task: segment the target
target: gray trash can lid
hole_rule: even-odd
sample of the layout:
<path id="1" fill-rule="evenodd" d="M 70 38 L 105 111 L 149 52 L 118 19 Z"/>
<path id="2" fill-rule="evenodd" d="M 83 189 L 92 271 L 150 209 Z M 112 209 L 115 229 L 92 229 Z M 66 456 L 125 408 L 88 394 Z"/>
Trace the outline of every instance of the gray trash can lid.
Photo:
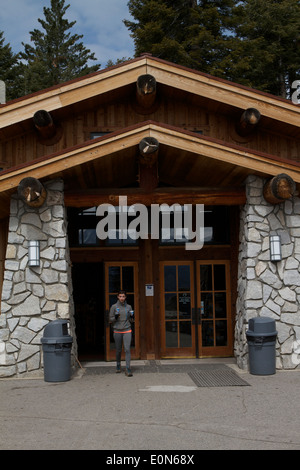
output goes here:
<path id="1" fill-rule="evenodd" d="M 249 319 L 249 328 L 246 332 L 246 335 L 251 337 L 272 336 L 276 336 L 277 334 L 275 320 L 271 318 L 267 317 L 257 317 Z"/>
<path id="2" fill-rule="evenodd" d="M 64 319 L 59 319 L 51 322 L 45 327 L 43 336 L 41 339 L 42 343 L 50 344 L 67 343 L 71 343 L 73 340 L 72 336 L 69 335 L 68 330 L 68 320 Z"/>

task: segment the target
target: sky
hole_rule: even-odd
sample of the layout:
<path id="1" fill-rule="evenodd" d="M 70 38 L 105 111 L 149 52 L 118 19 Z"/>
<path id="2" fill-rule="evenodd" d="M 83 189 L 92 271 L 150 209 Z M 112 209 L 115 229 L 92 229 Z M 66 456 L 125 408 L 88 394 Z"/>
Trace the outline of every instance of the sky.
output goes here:
<path id="1" fill-rule="evenodd" d="M 129 31 L 123 23 L 123 19 L 131 19 L 127 4 L 129 0 L 66 0 L 65 5 L 71 4 L 64 16 L 71 22 L 75 20 L 76 23 L 70 31 L 73 34 L 83 34 L 82 43 L 95 54 L 97 61 L 90 64 L 100 63 L 102 69 L 106 67 L 107 62 L 110 60 L 115 61 L 124 57 L 129 58 L 134 58 L 134 44 Z M 44 19 L 43 7 L 50 7 L 50 0 L 0 0 L 0 31 L 4 31 L 4 44 L 10 43 L 13 52 L 17 53 L 24 50 L 22 42 L 30 44 L 30 36 L 29 31 L 36 29 L 43 30 L 42 25 L 38 22 L 38 18 Z"/>

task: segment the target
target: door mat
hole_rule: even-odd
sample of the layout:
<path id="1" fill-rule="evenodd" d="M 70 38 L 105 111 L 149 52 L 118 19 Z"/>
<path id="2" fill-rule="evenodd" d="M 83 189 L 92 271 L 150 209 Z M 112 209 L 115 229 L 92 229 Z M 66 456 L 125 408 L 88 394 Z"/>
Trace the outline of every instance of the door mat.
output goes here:
<path id="1" fill-rule="evenodd" d="M 236 386 L 250 386 L 247 382 L 239 377 L 234 371 L 228 368 L 228 369 L 193 370 L 187 373 L 190 377 L 198 387 L 213 387 Z"/>

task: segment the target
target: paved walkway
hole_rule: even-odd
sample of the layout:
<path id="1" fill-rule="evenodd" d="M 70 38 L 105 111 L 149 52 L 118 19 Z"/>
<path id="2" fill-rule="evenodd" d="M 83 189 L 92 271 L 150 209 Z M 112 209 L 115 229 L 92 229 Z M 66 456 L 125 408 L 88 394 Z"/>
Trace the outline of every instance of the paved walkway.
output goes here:
<path id="1" fill-rule="evenodd" d="M 272 376 L 255 376 L 238 369 L 233 360 L 219 361 L 190 361 L 132 362 L 133 377 L 126 377 L 124 373 L 116 374 L 108 363 L 83 364 L 69 382 L 47 383 L 42 378 L 30 379 L 0 379 L 0 414 L 1 430 L 0 449 L 77 449 L 98 449 L 110 451 L 125 450 L 133 451 L 144 450 L 158 451 L 170 450 L 174 452 L 194 450 L 259 449 L 270 450 L 275 449 L 300 450 L 300 402 L 299 398 L 300 380 L 300 371 L 278 371 Z M 194 364 L 218 370 L 224 366 L 234 371 L 247 385 L 198 387 L 189 373 Z"/>

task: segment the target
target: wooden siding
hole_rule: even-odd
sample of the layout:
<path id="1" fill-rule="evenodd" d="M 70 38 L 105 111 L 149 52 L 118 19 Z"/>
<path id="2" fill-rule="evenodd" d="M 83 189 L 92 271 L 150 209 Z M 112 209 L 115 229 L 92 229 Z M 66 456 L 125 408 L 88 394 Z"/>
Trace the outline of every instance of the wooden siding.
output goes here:
<path id="1" fill-rule="evenodd" d="M 65 118 L 53 113 L 54 117 L 59 120 L 63 128 L 63 136 L 57 144 L 47 146 L 39 143 L 36 132 L 32 123 L 28 122 L 23 132 L 4 141 L 3 136 L 0 142 L 0 167 L 5 169 L 14 166 L 69 148 L 89 140 L 92 132 L 112 132 L 135 124 L 150 119 L 154 121 L 164 123 L 194 132 L 201 132 L 205 135 L 230 143 L 241 145 L 252 150 L 256 150 L 273 155 L 277 157 L 300 161 L 300 140 L 265 128 L 263 118 L 259 131 L 249 138 L 240 138 L 235 131 L 235 124 L 238 114 L 232 110 L 231 114 L 222 114 L 206 107 L 200 107 L 187 100 L 179 100 L 161 97 L 158 109 L 152 114 L 144 116 L 136 113 L 128 97 L 123 97 L 114 102 L 110 102 L 102 104 L 96 103 L 94 109 L 89 102 L 89 109 L 77 109 L 77 113 Z"/>

